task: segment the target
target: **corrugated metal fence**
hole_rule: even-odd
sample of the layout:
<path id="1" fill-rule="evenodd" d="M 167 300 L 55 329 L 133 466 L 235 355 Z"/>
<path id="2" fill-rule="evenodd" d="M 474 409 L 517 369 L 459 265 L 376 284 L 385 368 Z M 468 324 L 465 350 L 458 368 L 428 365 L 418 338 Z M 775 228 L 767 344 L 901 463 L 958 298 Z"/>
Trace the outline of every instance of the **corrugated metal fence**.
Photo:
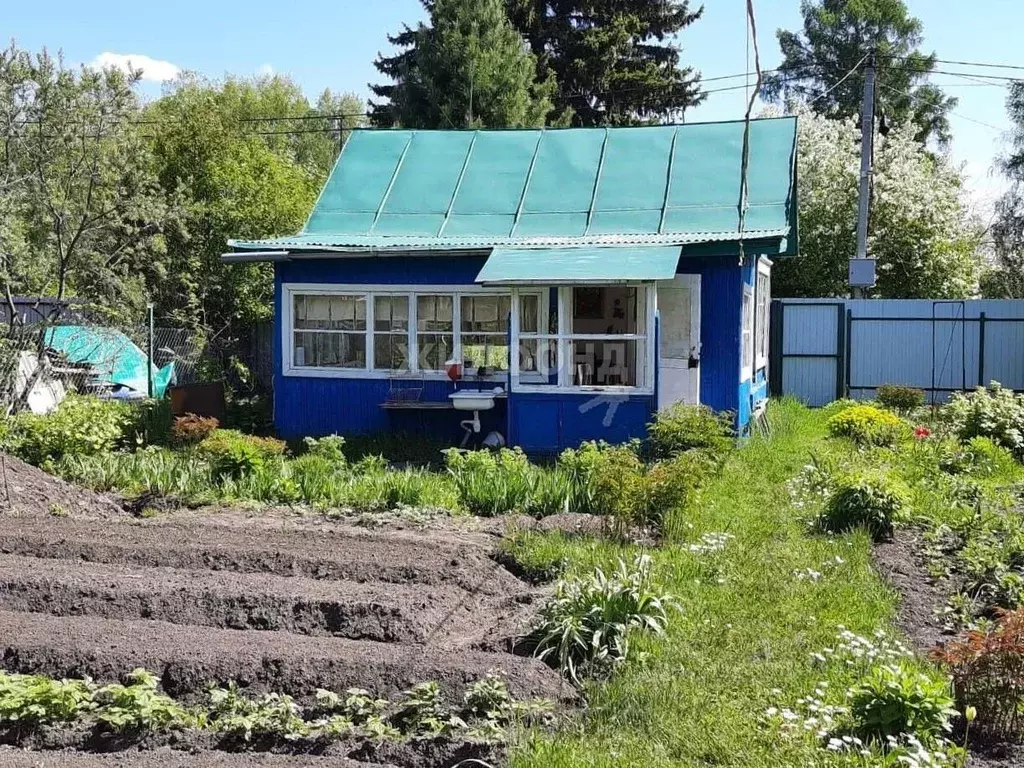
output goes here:
<path id="1" fill-rule="evenodd" d="M 784 299 L 772 301 L 770 376 L 771 393 L 793 395 L 813 405 L 823 405 L 839 397 L 870 398 L 881 384 L 901 384 L 922 388 L 934 402 L 946 399 L 950 393 L 997 381 L 1007 387 L 1024 391 L 1024 300 L 886 300 Z"/>

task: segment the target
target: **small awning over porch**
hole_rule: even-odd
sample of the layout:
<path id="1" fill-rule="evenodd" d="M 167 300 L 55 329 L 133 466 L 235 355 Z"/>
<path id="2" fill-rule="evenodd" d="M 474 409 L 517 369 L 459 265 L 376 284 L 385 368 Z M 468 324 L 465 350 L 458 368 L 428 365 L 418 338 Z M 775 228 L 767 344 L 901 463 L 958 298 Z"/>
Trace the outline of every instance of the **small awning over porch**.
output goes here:
<path id="1" fill-rule="evenodd" d="M 663 247 L 652 246 L 549 248 L 495 248 L 476 278 L 476 282 L 489 285 L 514 284 L 581 284 L 596 283 L 605 284 L 673 279 L 681 253 L 680 245 Z"/>

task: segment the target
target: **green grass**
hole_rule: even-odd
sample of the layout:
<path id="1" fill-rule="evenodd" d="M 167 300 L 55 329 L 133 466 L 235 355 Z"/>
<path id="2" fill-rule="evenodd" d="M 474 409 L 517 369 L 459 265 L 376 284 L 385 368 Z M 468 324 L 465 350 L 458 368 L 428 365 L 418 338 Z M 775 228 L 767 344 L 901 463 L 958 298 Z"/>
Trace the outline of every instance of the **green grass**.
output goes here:
<path id="1" fill-rule="evenodd" d="M 792 401 L 782 401 L 769 408 L 770 437 L 755 437 L 733 455 L 694 506 L 670 515 L 666 546 L 652 551 L 658 582 L 675 596 L 683 610 L 671 618 L 664 637 L 638 637 L 634 646 L 638 652 L 609 682 L 589 684 L 587 710 L 558 734 L 527 733 L 511 755 L 515 768 L 574 766 L 656 766 L 687 765 L 778 766 L 827 764 L 831 758 L 810 735 L 790 738 L 763 723 L 768 707 L 796 707 L 796 699 L 810 695 L 821 681 L 828 682 L 826 702 L 841 705 L 845 691 L 863 674 L 840 663 L 817 665 L 811 655 L 835 645 L 840 625 L 867 637 L 880 628 L 890 630 L 897 597 L 871 569 L 869 538 L 862 532 L 832 537 L 810 535 L 792 505 L 786 485 L 808 461 L 813 450 L 825 442 L 827 411 L 812 411 Z M 623 548 L 576 539 L 521 535 L 509 544 L 509 551 L 536 573 L 563 562 L 570 573 L 581 573 L 626 553 Z M 688 549 L 705 533 L 726 532 L 733 536 L 719 552 L 699 554 Z M 809 569 L 823 573 L 821 580 L 800 579 L 793 573 Z"/>

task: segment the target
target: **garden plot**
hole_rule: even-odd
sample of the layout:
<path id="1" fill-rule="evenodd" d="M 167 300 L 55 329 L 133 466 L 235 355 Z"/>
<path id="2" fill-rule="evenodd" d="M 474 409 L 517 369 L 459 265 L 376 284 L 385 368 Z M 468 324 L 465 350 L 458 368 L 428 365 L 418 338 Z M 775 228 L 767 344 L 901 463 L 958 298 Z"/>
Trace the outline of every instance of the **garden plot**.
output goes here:
<path id="1" fill-rule="evenodd" d="M 139 666 L 155 673 L 164 692 L 183 702 L 200 701 L 211 684 L 237 683 L 246 693 L 283 692 L 307 706 L 319 688 L 339 692 L 358 687 L 384 698 L 394 698 L 417 683 L 436 681 L 445 700 L 458 704 L 467 684 L 493 673 L 503 677 L 515 698 L 559 698 L 565 694 L 559 675 L 538 660 L 505 652 L 515 637 L 527 631 L 542 595 L 490 558 L 494 537 L 450 532 L 367 531 L 336 524 L 264 519 L 243 527 L 233 513 L 168 520 L 98 519 L 31 515 L 6 519 L 0 529 L 0 640 L 4 668 L 10 672 L 113 681 Z M 118 765 L 115 758 L 58 753 L 67 765 Z M 148 753 L 144 765 L 178 765 L 173 758 Z M 263 764 L 218 756 L 225 766 Z"/>

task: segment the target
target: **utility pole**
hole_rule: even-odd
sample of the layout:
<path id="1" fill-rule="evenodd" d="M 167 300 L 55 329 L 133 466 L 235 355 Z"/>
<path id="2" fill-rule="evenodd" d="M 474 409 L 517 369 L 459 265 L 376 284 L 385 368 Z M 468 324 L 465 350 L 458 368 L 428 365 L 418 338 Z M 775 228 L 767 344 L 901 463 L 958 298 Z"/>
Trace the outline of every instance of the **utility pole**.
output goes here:
<path id="1" fill-rule="evenodd" d="M 875 263 L 873 259 L 868 259 L 867 244 L 873 152 L 875 89 L 876 74 L 875 65 L 875 54 L 873 50 L 866 56 L 862 118 L 861 163 L 860 169 L 856 253 L 850 263 L 849 272 L 849 281 L 854 298 L 862 298 L 862 288 L 874 286 L 875 281 Z"/>

